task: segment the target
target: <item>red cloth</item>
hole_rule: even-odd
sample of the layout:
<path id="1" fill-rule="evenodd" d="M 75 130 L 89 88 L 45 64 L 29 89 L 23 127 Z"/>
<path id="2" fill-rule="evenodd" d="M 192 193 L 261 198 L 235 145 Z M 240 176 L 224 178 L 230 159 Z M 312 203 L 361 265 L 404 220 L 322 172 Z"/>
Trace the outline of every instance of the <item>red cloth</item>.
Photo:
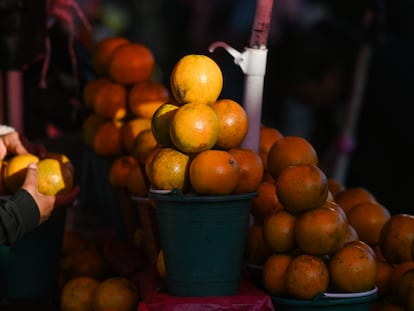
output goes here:
<path id="1" fill-rule="evenodd" d="M 192 311 L 196 310 L 239 311 L 275 311 L 272 302 L 269 296 L 259 289 L 251 284 L 247 279 L 241 278 L 239 294 L 231 296 L 209 297 L 182 297 L 170 295 L 162 290 L 166 286 L 162 279 L 158 277 L 154 269 L 148 269 L 140 272 L 136 276 L 135 281 L 139 288 L 143 300 L 138 307 L 138 311 Z"/>

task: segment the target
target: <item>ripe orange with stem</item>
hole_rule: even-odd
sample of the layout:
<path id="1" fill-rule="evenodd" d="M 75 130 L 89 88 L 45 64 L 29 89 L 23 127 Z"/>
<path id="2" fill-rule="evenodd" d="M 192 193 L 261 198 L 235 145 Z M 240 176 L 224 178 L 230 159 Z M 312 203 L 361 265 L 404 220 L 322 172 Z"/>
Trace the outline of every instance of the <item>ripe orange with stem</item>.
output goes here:
<path id="1" fill-rule="evenodd" d="M 188 54 L 181 58 L 174 66 L 170 76 L 170 88 L 175 99 L 180 105 L 182 105 L 193 102 L 199 102 L 205 104 L 211 104 L 215 102 L 221 93 L 223 85 L 223 75 L 221 70 L 217 63 L 213 59 L 208 56 L 199 54 Z"/>
<path id="2" fill-rule="evenodd" d="M 179 107 L 172 118 L 169 128 L 171 140 L 176 148 L 185 153 L 190 154 L 198 153 L 205 150 L 211 149 L 215 144 L 217 140 L 219 132 L 219 125 L 217 116 L 212 106 L 197 102 L 192 102 Z"/>
<path id="3" fill-rule="evenodd" d="M 240 177 L 240 167 L 235 157 L 230 152 L 223 150 L 217 150 L 209 149 L 211 150 L 206 150 L 199 153 L 192 158 L 189 169 L 189 178 L 192 187 L 197 194 L 204 195 L 228 195 L 232 193 L 238 184 Z"/>

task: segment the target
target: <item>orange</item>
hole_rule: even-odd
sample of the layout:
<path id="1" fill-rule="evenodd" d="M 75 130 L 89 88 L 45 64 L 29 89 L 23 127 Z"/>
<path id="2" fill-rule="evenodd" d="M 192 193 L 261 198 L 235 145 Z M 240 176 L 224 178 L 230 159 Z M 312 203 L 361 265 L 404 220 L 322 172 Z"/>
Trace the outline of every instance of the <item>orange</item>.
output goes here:
<path id="1" fill-rule="evenodd" d="M 357 232 L 353 226 L 348 223 L 348 228 L 347 233 L 345 239 L 345 243 L 353 241 L 355 241 L 359 240 L 359 237 Z"/>
<path id="2" fill-rule="evenodd" d="M 125 149 L 129 152 L 131 152 L 133 147 L 134 142 L 139 133 L 145 129 L 150 128 L 151 128 L 151 120 L 146 118 L 133 118 L 128 120 L 123 124 L 123 125 L 121 129 L 121 135 L 122 143 Z"/>
<path id="3" fill-rule="evenodd" d="M 295 232 L 296 240 L 300 249 L 306 253 L 314 255 L 329 255 L 334 253 L 343 247 L 348 229 L 348 225 L 346 221 L 338 211 L 329 207 L 322 206 L 309 210 L 298 216 L 295 228 Z"/>
<path id="4" fill-rule="evenodd" d="M 81 132 L 83 141 L 87 147 L 92 147 L 93 143 L 94 136 L 97 129 L 100 125 L 106 121 L 105 119 L 99 116 L 94 113 L 92 113 L 85 118 L 82 124 Z"/>
<path id="5" fill-rule="evenodd" d="M 92 51 L 92 65 L 95 72 L 98 76 L 107 76 L 108 65 L 109 59 L 114 49 L 123 44 L 129 43 L 129 40 L 123 37 L 110 37 L 102 40 L 98 42 L 95 46 Z"/>
<path id="6" fill-rule="evenodd" d="M 100 282 L 92 277 L 82 276 L 80 277 L 74 278 L 63 285 L 62 291 L 60 295 L 60 311 L 88 311 L 92 310 L 93 306 L 93 299 L 97 288 Z"/>
<path id="7" fill-rule="evenodd" d="M 260 157 L 261 157 L 264 164 L 265 168 L 267 167 L 267 160 L 269 151 L 273 144 L 279 139 L 283 137 L 283 135 L 280 131 L 275 128 L 267 126 L 262 125 L 260 128 L 259 137 L 259 150 L 258 150 Z"/>
<path id="8" fill-rule="evenodd" d="M 144 167 L 144 172 L 145 176 L 150 183 L 151 171 L 151 164 L 153 159 L 158 152 L 163 149 L 162 147 L 158 146 L 157 147 L 151 150 L 148 155 L 145 162 Z"/>
<path id="9" fill-rule="evenodd" d="M 251 203 L 251 212 L 254 219 L 256 223 L 261 224 L 266 216 L 269 215 L 275 211 L 283 209 L 281 205 L 277 196 L 276 190 L 276 186 L 273 182 L 264 181 L 259 184 L 257 191 L 257 196 L 253 197 Z"/>
<path id="10" fill-rule="evenodd" d="M 240 176 L 239 181 L 232 193 L 241 194 L 253 192 L 256 192 L 258 188 L 262 181 L 263 177 L 264 170 L 263 163 L 260 157 L 256 152 L 251 149 L 244 148 L 240 148 L 236 147 L 228 150 L 229 153 L 235 158 L 239 165 L 240 169 Z"/>
<path id="11" fill-rule="evenodd" d="M 155 189 L 169 190 L 176 188 L 185 191 L 188 189 L 189 183 L 189 175 L 190 159 L 188 155 L 172 148 L 162 148 L 154 157 L 151 162 L 149 170 L 149 178 L 151 187 Z"/>
<path id="12" fill-rule="evenodd" d="M 391 296 L 395 298 L 397 294 L 397 287 L 401 277 L 407 271 L 414 268 L 414 261 L 409 261 L 401 262 L 401 263 L 393 265 L 393 270 L 391 274 L 389 284 L 390 282 Z"/>
<path id="13" fill-rule="evenodd" d="M 192 102 L 179 107 L 172 118 L 169 126 L 170 136 L 174 146 L 183 152 L 189 154 L 198 153 L 205 150 L 211 149 L 215 144 L 217 140 L 219 132 L 219 124 L 217 116 L 214 110 L 211 106 L 197 102 Z"/>
<path id="14" fill-rule="evenodd" d="M 221 69 L 213 59 L 205 55 L 193 54 L 189 54 L 182 57 L 174 66 L 170 76 L 170 88 L 175 99 L 181 105 L 193 102 L 197 102 L 205 104 L 211 104 L 215 102 L 221 93 L 223 85 L 223 77 Z"/>
<path id="15" fill-rule="evenodd" d="M 235 157 L 230 152 L 223 150 L 206 150 L 197 154 L 191 161 L 189 169 L 189 177 L 191 186 L 197 194 L 204 195 L 211 195 L 215 196 L 220 195 L 230 195 L 236 188 L 240 179 L 240 167 Z"/>
<path id="16" fill-rule="evenodd" d="M 265 242 L 263 236 L 262 226 L 253 224 L 253 225 L 249 226 L 247 230 L 246 239 L 245 251 L 244 255 L 244 259 L 247 264 L 258 265 L 263 265 L 272 253 L 270 248 Z"/>
<path id="17" fill-rule="evenodd" d="M 407 261 L 412 261 L 411 252 L 411 246 L 414 240 L 414 215 L 406 214 L 395 214 L 384 224 L 380 232 L 379 243 L 381 251 L 386 261 L 392 264 L 398 264 Z"/>
<path id="18" fill-rule="evenodd" d="M 174 103 L 168 102 L 163 104 L 155 111 L 151 120 L 151 126 L 153 134 L 157 141 L 160 145 L 165 147 L 169 147 L 173 146 L 170 135 L 170 124 L 173 117 L 178 109 L 179 106 Z"/>
<path id="19" fill-rule="evenodd" d="M 92 144 L 92 148 L 95 153 L 100 156 L 119 156 L 124 153 L 124 149 L 121 138 L 121 129 L 124 123 L 118 122 L 109 121 L 105 121 L 97 126 L 94 132 Z"/>
<path id="20" fill-rule="evenodd" d="M 372 247 L 376 256 L 376 259 L 381 261 L 386 262 L 386 260 L 382 254 L 381 251 L 379 243 L 377 244 Z"/>
<path id="21" fill-rule="evenodd" d="M 141 197 L 143 196 L 147 196 L 147 195 L 149 188 L 149 184 L 147 180 L 143 169 L 141 165 L 137 164 L 137 165 L 133 166 L 128 172 L 125 178 L 125 185 L 130 194 Z"/>
<path id="22" fill-rule="evenodd" d="M 133 116 L 147 118 L 151 118 L 156 110 L 163 104 L 170 100 L 170 95 L 168 89 L 162 83 L 150 80 L 139 82 L 132 86 L 133 87 L 129 90 L 128 99 L 128 107 Z"/>
<path id="23" fill-rule="evenodd" d="M 263 177 L 263 181 L 265 181 L 270 182 L 275 184 L 276 182 L 275 180 L 269 172 L 265 169 Z"/>
<path id="24" fill-rule="evenodd" d="M 239 147 L 243 141 L 247 134 L 249 123 L 248 117 L 246 112 L 242 106 L 234 100 L 228 99 L 220 99 L 213 103 L 212 106 L 216 114 L 218 119 L 219 129 L 218 137 L 214 147 L 218 149 L 229 149 Z"/>
<path id="25" fill-rule="evenodd" d="M 119 120 L 123 119 L 126 115 L 127 109 L 127 90 L 125 86 L 121 84 L 114 82 L 107 82 L 99 84 L 96 88 L 92 104 L 93 111 L 99 116 L 105 119 L 115 120 Z"/>
<path id="26" fill-rule="evenodd" d="M 126 177 L 129 171 L 136 165 L 138 165 L 138 160 L 134 156 L 130 155 L 123 155 L 114 159 L 110 166 L 109 171 L 108 177 L 109 183 L 112 187 L 119 188 L 126 186 Z"/>
<path id="27" fill-rule="evenodd" d="M 43 158 L 38 163 L 38 191 L 43 194 L 48 195 L 56 195 L 65 194 L 69 192 L 73 188 L 74 184 L 74 177 L 73 172 L 68 166 L 64 166 L 62 163 L 55 159 L 51 158 Z"/>
<path id="28" fill-rule="evenodd" d="M 72 172 L 73 175 L 75 173 L 75 169 L 74 165 L 67 155 L 63 153 L 57 152 L 52 152 L 48 151 L 45 156 L 46 158 L 50 158 L 58 160 L 62 165 L 68 167 L 66 168 Z"/>
<path id="29" fill-rule="evenodd" d="M 290 263 L 287 269 L 285 278 L 286 282 L 286 289 L 289 296 L 298 299 L 313 299 L 317 294 L 325 292 L 327 290 L 329 283 L 329 272 L 326 263 L 319 257 L 307 254 L 303 254 L 295 257 Z"/>
<path id="30" fill-rule="evenodd" d="M 347 242 L 347 244 L 355 245 L 366 249 L 368 251 L 374 256 L 376 256 L 375 253 L 374 249 L 368 244 L 365 242 L 361 240 L 357 240 L 353 241 Z"/>
<path id="31" fill-rule="evenodd" d="M 163 250 L 161 249 L 158 253 L 156 260 L 156 266 L 158 274 L 163 278 L 164 278 L 166 277 L 166 273 L 165 262 Z"/>
<path id="32" fill-rule="evenodd" d="M 128 43 L 120 45 L 113 50 L 108 61 L 108 76 L 114 81 L 126 85 L 132 85 L 142 81 L 149 80 L 153 73 L 155 66 L 155 59 L 151 50 L 145 45 L 138 43 Z"/>
<path id="33" fill-rule="evenodd" d="M 131 154 L 138 160 L 140 164 L 144 165 L 146 161 L 146 158 L 151 151 L 156 147 L 157 147 L 158 143 L 154 136 L 151 128 L 146 128 L 139 133 L 135 139 L 131 150 Z"/>
<path id="34" fill-rule="evenodd" d="M 385 297 L 390 296 L 391 292 L 390 283 L 391 276 L 393 271 L 393 267 L 392 265 L 388 263 L 383 261 L 377 260 L 376 263 L 376 284 L 379 296 L 381 297 Z"/>
<path id="35" fill-rule="evenodd" d="M 414 278 L 411 278 L 411 282 L 408 284 L 404 302 L 404 305 L 407 311 L 411 311 L 414 310 L 414 282 L 412 279 Z"/>
<path id="36" fill-rule="evenodd" d="M 33 154 L 22 154 L 20 155 L 15 155 L 11 158 L 7 160 L 7 164 L 4 169 L 3 174 L 4 183 L 9 193 L 13 193 L 17 191 L 23 184 L 25 179 L 27 166 L 32 162 L 37 163 L 40 161 L 39 157 Z"/>
<path id="37" fill-rule="evenodd" d="M 360 292 L 372 289 L 376 284 L 376 262 L 375 255 L 367 249 L 351 242 L 347 244 L 332 256 L 329 262 L 329 271 L 332 285 L 338 290 L 344 292 Z"/>
<path id="38" fill-rule="evenodd" d="M 382 205 L 377 202 L 363 202 L 356 205 L 350 209 L 347 213 L 347 217 L 350 224 L 354 227 L 358 234 L 359 238 L 370 245 L 374 245 L 378 243 L 379 239 L 380 232 L 382 228 L 385 223 L 391 216 L 389 211 Z"/>
<path id="39" fill-rule="evenodd" d="M 282 170 L 288 166 L 298 164 L 309 164 L 318 165 L 318 157 L 316 152 L 313 146 L 305 139 L 301 137 L 297 136 L 284 136 L 286 137 L 279 138 L 272 146 L 268 152 L 267 163 L 266 169 L 271 173 L 276 181 Z"/>
<path id="40" fill-rule="evenodd" d="M 108 79 L 104 77 L 99 77 L 101 78 L 92 79 L 87 82 L 84 87 L 82 93 L 82 98 L 85 105 L 87 109 L 93 110 L 96 92 L 101 88 L 101 85 L 105 85 L 106 83 L 110 83 L 112 82 Z"/>
<path id="41" fill-rule="evenodd" d="M 88 243 L 89 243 L 84 232 L 79 230 L 67 228 L 65 228 L 64 233 L 62 244 L 62 255 L 65 256 L 71 253 L 84 248 L 87 247 Z"/>
<path id="42" fill-rule="evenodd" d="M 277 195 L 284 208 L 290 212 L 295 214 L 300 213 L 322 206 L 326 201 L 328 194 L 327 178 L 321 169 L 315 165 L 311 164 L 297 164 L 295 165 L 291 165 L 282 170 L 276 181 L 276 189 Z"/>
<path id="43" fill-rule="evenodd" d="M 397 283 L 396 292 L 395 291 L 396 296 L 393 297 L 394 301 L 399 303 L 402 307 L 407 307 L 407 305 L 409 290 L 412 286 L 414 289 L 414 268 L 410 268 L 404 272 Z"/>
<path id="44" fill-rule="evenodd" d="M 295 230 L 297 217 L 294 215 L 284 210 L 278 210 L 265 217 L 262 225 L 263 233 L 263 238 L 270 248 L 274 253 L 287 253 L 293 251 L 297 247 Z"/>
<path id="45" fill-rule="evenodd" d="M 346 214 L 342 208 L 335 202 L 333 201 L 327 200 L 323 205 L 323 207 L 327 207 L 331 208 L 335 210 L 343 217 L 344 221 L 348 223 L 347 215 Z"/>
<path id="46" fill-rule="evenodd" d="M 136 311 L 138 307 L 139 299 L 140 295 L 137 288 L 132 281 L 124 277 L 118 276 L 113 276 L 102 281 L 97 288 L 95 294 L 93 305 L 93 311 L 105 311 L 109 310 L 126 311 Z"/>
<path id="47" fill-rule="evenodd" d="M 63 281 L 66 282 L 72 279 L 77 277 L 84 276 L 92 277 L 99 281 L 101 281 L 108 276 L 108 274 L 110 271 L 108 263 L 105 258 L 96 244 L 91 242 L 88 246 L 77 250 L 70 253 L 63 258 L 62 267 Z"/>
<path id="48" fill-rule="evenodd" d="M 282 297 L 288 296 L 287 295 L 285 283 L 286 273 L 287 269 L 293 258 L 293 257 L 287 254 L 272 254 L 266 261 L 263 267 L 262 275 L 263 277 L 263 285 L 268 294 L 275 296 Z"/>
<path id="49" fill-rule="evenodd" d="M 376 198 L 372 195 L 370 191 L 365 188 L 361 187 L 349 187 L 351 188 L 347 188 L 344 190 L 339 192 L 335 197 L 335 202 L 337 202 L 342 208 L 345 212 L 347 212 L 354 206 L 359 203 L 366 202 L 366 201 L 371 202 L 376 202 Z"/>
<path id="50" fill-rule="evenodd" d="M 341 182 L 334 178 L 328 178 L 328 188 L 334 198 L 340 192 L 345 190 L 346 189 L 345 185 L 341 183 Z"/>

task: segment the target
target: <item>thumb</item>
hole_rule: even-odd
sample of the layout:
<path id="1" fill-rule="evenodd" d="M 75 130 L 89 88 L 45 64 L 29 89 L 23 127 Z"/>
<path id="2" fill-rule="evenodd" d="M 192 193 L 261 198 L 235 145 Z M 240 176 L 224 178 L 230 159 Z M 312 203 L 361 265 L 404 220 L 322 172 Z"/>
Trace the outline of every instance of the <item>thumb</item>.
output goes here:
<path id="1" fill-rule="evenodd" d="M 37 164 L 32 162 L 27 167 L 27 169 L 24 184 L 23 186 L 37 185 L 38 179 L 38 168 Z"/>

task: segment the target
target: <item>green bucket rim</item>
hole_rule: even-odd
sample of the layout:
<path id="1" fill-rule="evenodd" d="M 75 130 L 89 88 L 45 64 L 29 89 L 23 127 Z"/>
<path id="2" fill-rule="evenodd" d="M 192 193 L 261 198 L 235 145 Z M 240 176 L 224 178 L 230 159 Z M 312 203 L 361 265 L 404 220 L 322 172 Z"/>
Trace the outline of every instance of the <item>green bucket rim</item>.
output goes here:
<path id="1" fill-rule="evenodd" d="M 233 194 L 229 195 L 209 196 L 203 195 L 203 196 L 191 193 L 192 194 L 185 194 L 179 189 L 175 188 L 171 190 L 162 190 L 150 189 L 148 196 L 150 198 L 161 201 L 180 202 L 184 201 L 189 202 L 218 202 L 238 201 L 242 200 L 242 201 L 250 199 L 257 196 L 258 192 L 254 192 L 243 194 Z"/>

